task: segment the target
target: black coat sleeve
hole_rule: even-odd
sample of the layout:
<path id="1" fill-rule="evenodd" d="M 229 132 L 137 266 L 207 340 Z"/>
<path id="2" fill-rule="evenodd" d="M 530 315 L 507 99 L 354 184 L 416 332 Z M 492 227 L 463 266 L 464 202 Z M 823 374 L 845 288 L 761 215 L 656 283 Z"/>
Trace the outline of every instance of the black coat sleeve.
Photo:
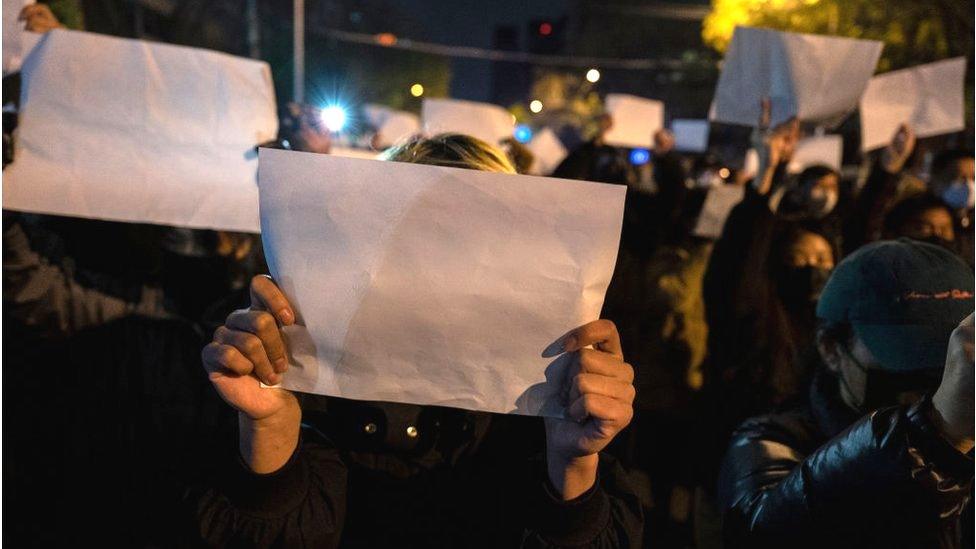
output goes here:
<path id="1" fill-rule="evenodd" d="M 845 220 L 843 229 L 844 235 L 843 249 L 844 255 L 848 255 L 863 245 L 880 239 L 882 235 L 885 216 L 897 197 L 899 174 L 892 174 L 883 168 L 880 161 L 876 161 L 873 166 L 866 182 L 855 200 L 854 204 Z"/>
<path id="2" fill-rule="evenodd" d="M 326 443 L 302 443 L 287 464 L 274 473 L 264 475 L 254 474 L 238 456 L 216 480 L 215 485 L 189 494 L 200 536 L 208 546 L 269 548 L 276 547 L 306 547 L 325 548 L 338 546 L 345 518 L 347 471 L 336 450 Z"/>
<path id="3" fill-rule="evenodd" d="M 850 542 L 862 541 L 868 546 L 878 546 L 882 539 L 897 540 L 897 546 L 955 546 L 943 541 L 958 537 L 958 516 L 969 497 L 973 475 L 973 459 L 958 452 L 939 436 L 926 416 L 930 403 L 928 399 L 909 408 L 895 407 L 870 413 L 833 439 L 806 455 L 804 443 L 810 436 L 788 421 L 759 418 L 747 421 L 734 435 L 719 478 L 719 497 L 725 512 L 725 534 L 728 547 L 763 547 L 784 543 L 805 546 L 804 540 L 813 543 L 824 538 Z"/>
<path id="4" fill-rule="evenodd" d="M 528 522 L 522 545 L 527 548 L 553 548 L 562 547 L 585 548 L 605 548 L 642 547 L 643 515 L 639 499 L 626 477 L 625 471 L 616 460 L 608 456 L 601 455 L 597 481 L 591 489 L 576 499 L 567 502 L 559 499 L 543 473 L 541 466 L 536 468 L 539 472 L 534 483 L 535 491 L 529 496 Z"/>

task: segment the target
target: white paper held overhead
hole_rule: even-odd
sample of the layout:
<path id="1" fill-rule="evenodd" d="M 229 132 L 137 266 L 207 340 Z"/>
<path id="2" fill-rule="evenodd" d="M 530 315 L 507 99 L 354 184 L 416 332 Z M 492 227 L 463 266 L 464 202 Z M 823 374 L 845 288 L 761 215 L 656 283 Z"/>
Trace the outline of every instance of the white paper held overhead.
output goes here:
<path id="1" fill-rule="evenodd" d="M 749 27 L 736 27 L 731 43 L 724 59 L 710 119 L 717 122 L 755 127 L 759 120 L 761 99 L 767 97 L 772 102 L 771 124 L 775 126 L 793 117 L 826 125 L 837 123 L 855 109 L 880 56 L 883 44 L 877 41 L 783 32 Z"/>
<path id="2" fill-rule="evenodd" d="M 653 136 L 656 132 L 664 127 L 664 106 L 663 102 L 625 94 L 607 94 L 605 101 L 605 111 L 612 117 L 612 127 L 605 133 L 604 140 L 608 145 L 622 147 L 651 149 L 653 145 Z"/>
<path id="3" fill-rule="evenodd" d="M 676 119 L 672 121 L 672 133 L 674 134 L 675 150 L 683 152 L 705 152 L 708 147 L 708 141 L 710 126 L 708 120 L 692 119 Z"/>
<path id="4" fill-rule="evenodd" d="M 512 136 L 515 122 L 514 116 L 502 107 L 493 104 L 451 99 L 424 99 L 422 106 L 421 118 L 424 131 L 429 135 L 441 133 L 460 133 L 475 137 L 493 145 L 498 145 L 499 141 Z"/>
<path id="5" fill-rule="evenodd" d="M 57 29 L 47 33 L 21 69 L 23 81 L 18 136 L 13 163 L 4 171 L 3 200 L 4 208 L 41 213 L 121 221 L 252 232 L 259 231 L 256 145 L 273 139 L 278 129 L 274 93 L 268 64 L 210 51 Z"/>
<path id="6" fill-rule="evenodd" d="M 743 186 L 725 184 L 716 186 L 709 189 L 699 217 L 693 230 L 694 235 L 702 238 L 717 239 L 721 236 L 726 221 L 733 208 L 743 200 L 745 190 Z"/>
<path id="7" fill-rule="evenodd" d="M 620 186 L 403 163 L 344 158 L 262 148 L 260 152 L 260 195 L 264 246 L 271 272 L 297 311 L 298 323 L 284 329 L 292 364 L 282 383 L 287 389 L 356 399 L 439 405 L 492 412 L 560 416 L 564 405 L 559 394 L 568 357 L 542 358 L 542 351 L 572 328 L 598 318 L 616 258 L 625 190 Z"/>
<path id="8" fill-rule="evenodd" d="M 907 123 L 912 126 L 917 137 L 927 137 L 959 131 L 965 128 L 964 82 L 966 69 L 966 58 L 961 57 L 882 74 L 871 79 L 860 103 L 860 112 L 862 135 L 862 151 L 869 151 L 885 146 L 890 142 L 901 124 Z"/>
<path id="9" fill-rule="evenodd" d="M 792 158 L 786 169 L 791 173 L 798 173 L 810 166 L 817 165 L 825 165 L 840 173 L 842 165 L 843 140 L 841 135 L 824 135 L 822 136 L 813 136 L 801 139 L 797 144 Z"/>
<path id="10" fill-rule="evenodd" d="M 396 110 L 381 105 L 370 104 L 363 106 L 363 113 L 369 124 L 375 128 L 377 136 L 375 146 L 385 148 L 393 145 L 415 134 L 419 133 L 421 128 L 419 118 L 414 114 L 409 112 Z"/>
<path id="11" fill-rule="evenodd" d="M 526 146 L 533 156 L 533 163 L 531 169 L 531 173 L 535 175 L 548 175 L 552 173 L 565 158 L 568 153 L 568 151 L 553 131 L 549 128 L 543 128 L 536 132 L 533 138 Z"/>

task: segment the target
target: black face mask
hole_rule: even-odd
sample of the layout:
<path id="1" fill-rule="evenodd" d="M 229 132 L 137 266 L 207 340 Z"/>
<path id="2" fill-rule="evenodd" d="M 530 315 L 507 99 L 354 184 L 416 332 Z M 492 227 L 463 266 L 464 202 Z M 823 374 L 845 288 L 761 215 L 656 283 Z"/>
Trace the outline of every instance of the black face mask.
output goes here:
<path id="1" fill-rule="evenodd" d="M 921 241 L 941 247 L 957 255 L 961 255 L 958 247 L 955 241 L 946 240 L 938 236 L 934 235 L 921 239 Z"/>
<path id="2" fill-rule="evenodd" d="M 857 368 L 866 374 L 865 390 L 860 403 L 856 404 L 859 412 L 866 413 L 883 408 L 901 404 L 903 397 L 907 394 L 913 394 L 920 395 L 933 392 L 938 386 L 941 380 L 941 371 L 894 372 L 876 368 L 866 368 L 845 347 L 844 352 Z M 842 374 L 838 374 L 840 381 L 853 396 L 853 392 Z"/>
<path id="3" fill-rule="evenodd" d="M 804 267 L 792 267 L 783 270 L 778 281 L 780 297 L 788 308 L 807 306 L 816 302 L 831 273 L 830 269 L 819 267 L 806 266 Z"/>

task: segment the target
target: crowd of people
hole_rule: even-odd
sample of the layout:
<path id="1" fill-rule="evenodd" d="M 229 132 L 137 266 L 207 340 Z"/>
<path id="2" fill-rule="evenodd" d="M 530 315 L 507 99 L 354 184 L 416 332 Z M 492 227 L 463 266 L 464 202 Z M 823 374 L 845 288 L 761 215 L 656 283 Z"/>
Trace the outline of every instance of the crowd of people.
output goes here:
<path id="1" fill-rule="evenodd" d="M 855 178 L 818 164 L 791 175 L 787 169 L 805 127 L 798 119 L 769 128 L 770 103 L 765 101 L 748 146 L 759 159 L 758 169 L 700 186 L 702 165 L 675 150 L 670 131 L 656 132 L 651 164 L 640 168 L 603 139 L 614 119 L 601 115 L 595 135 L 567 155 L 551 176 L 627 186 L 617 263 L 601 316 L 562 337 L 560 350 L 574 357 L 566 394 L 567 419 L 490 414 L 443 407 L 347 400 L 272 389 L 288 372 L 288 350 L 280 328 L 297 322 L 293 306 L 270 277 L 258 235 L 29 214 L 3 210 L 3 358 L 7 418 L 4 424 L 5 540 L 16 545 L 52 546 L 96 539 L 104 545 L 258 547 L 824 547 L 969 547 L 973 542 L 974 353 L 973 152 L 957 148 L 923 152 L 911 126 L 903 124 L 884 149 L 864 158 L 864 174 Z M 493 145 L 461 134 L 416 135 L 380 153 L 380 162 L 410 162 L 513 174 L 527 172 L 532 154 L 513 140 Z M 279 140 L 269 146 L 329 154 L 332 140 L 307 107 L 291 104 L 282 109 Z M 696 236 L 692 228 L 713 185 L 738 185 L 744 190 L 717 239 Z M 23 12 L 28 26 L 47 31 L 60 23 L 40 4 Z M 5 144 L 13 136 L 5 113 Z"/>

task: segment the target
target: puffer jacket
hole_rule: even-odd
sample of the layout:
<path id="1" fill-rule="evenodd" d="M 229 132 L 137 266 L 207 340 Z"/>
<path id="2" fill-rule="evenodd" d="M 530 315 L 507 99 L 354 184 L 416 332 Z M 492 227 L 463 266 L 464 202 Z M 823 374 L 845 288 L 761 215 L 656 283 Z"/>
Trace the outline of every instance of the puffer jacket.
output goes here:
<path id="1" fill-rule="evenodd" d="M 971 501 L 973 469 L 972 452 L 963 455 L 940 436 L 927 418 L 931 403 L 929 397 L 914 405 L 881 409 L 860 417 L 840 400 L 836 379 L 821 371 L 814 380 L 807 409 L 749 419 L 734 434 L 719 477 L 718 496 L 725 513 L 724 533 L 728 547 L 899 547 L 926 548 L 973 547 Z"/>

